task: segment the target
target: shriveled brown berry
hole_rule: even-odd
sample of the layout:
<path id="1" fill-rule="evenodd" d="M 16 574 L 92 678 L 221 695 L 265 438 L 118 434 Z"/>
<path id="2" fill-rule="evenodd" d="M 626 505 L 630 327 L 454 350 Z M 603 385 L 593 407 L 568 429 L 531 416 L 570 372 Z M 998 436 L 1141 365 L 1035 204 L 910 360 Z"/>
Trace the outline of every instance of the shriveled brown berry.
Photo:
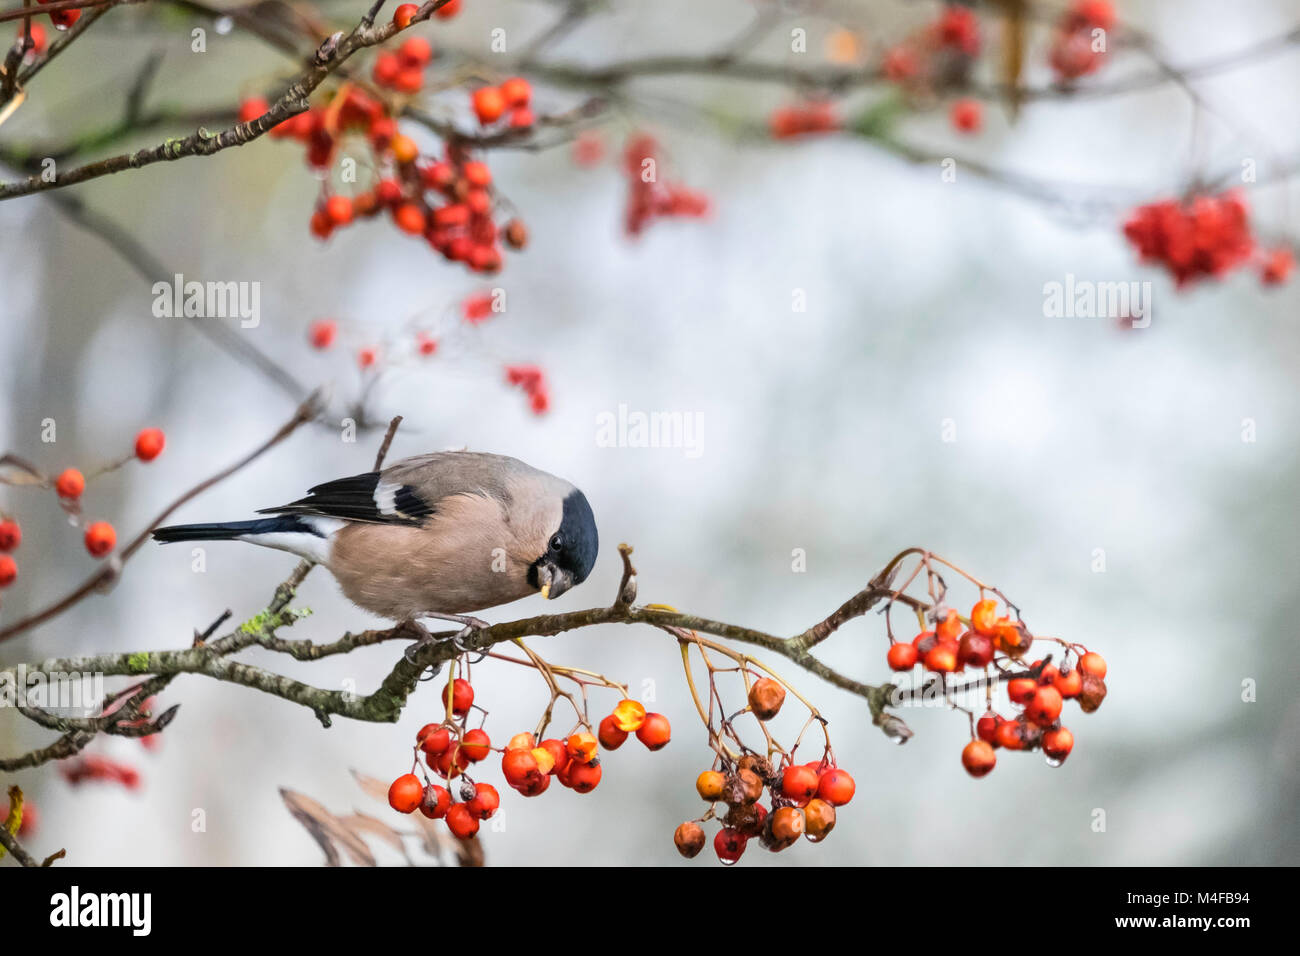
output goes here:
<path id="1" fill-rule="evenodd" d="M 741 804 L 730 807 L 723 821 L 725 826 L 735 829 L 746 837 L 758 836 L 762 832 L 767 814 L 766 808 L 758 804 Z"/>
<path id="2" fill-rule="evenodd" d="M 819 842 L 825 838 L 835 826 L 836 818 L 836 810 L 831 804 L 815 797 L 803 808 L 805 837 L 811 842 Z"/>
<path id="3" fill-rule="evenodd" d="M 684 858 L 691 859 L 698 855 L 706 844 L 706 836 L 704 830 L 696 823 L 687 821 L 681 824 L 676 828 L 674 835 L 674 843 L 678 851 Z"/>
<path id="4" fill-rule="evenodd" d="M 753 804 L 761 797 L 764 787 L 763 780 L 751 770 L 741 769 L 732 777 L 726 798 L 728 803 L 735 805 L 744 804 Z"/>
<path id="5" fill-rule="evenodd" d="M 737 770 L 749 770 L 756 774 L 764 783 L 770 786 L 776 778 L 770 761 L 756 754 L 750 753 L 741 757 L 737 764 Z"/>
<path id="6" fill-rule="evenodd" d="M 1107 692 L 1104 680 L 1091 674 L 1085 673 L 1082 678 L 1082 685 L 1077 698 L 1082 712 L 1091 713 L 1098 709 L 1105 697 Z"/>
<path id="7" fill-rule="evenodd" d="M 507 224 L 504 231 L 507 244 L 513 249 L 522 250 L 527 245 L 528 237 L 528 229 L 521 219 L 511 219 Z"/>
<path id="8" fill-rule="evenodd" d="M 770 720 L 778 714 L 785 699 L 785 690 L 778 681 L 768 678 L 762 678 L 754 683 L 749 692 L 748 698 L 751 711 L 761 720 Z"/>

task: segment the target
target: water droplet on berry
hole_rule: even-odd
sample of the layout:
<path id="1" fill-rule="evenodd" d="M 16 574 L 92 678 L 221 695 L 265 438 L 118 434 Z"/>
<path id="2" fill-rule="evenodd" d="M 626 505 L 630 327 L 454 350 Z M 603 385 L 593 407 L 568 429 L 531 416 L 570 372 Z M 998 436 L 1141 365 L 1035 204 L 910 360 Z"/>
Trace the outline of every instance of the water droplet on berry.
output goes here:
<path id="1" fill-rule="evenodd" d="M 1052 757 L 1047 757 L 1046 762 L 1049 767 L 1060 767 L 1064 763 L 1063 759 Z"/>

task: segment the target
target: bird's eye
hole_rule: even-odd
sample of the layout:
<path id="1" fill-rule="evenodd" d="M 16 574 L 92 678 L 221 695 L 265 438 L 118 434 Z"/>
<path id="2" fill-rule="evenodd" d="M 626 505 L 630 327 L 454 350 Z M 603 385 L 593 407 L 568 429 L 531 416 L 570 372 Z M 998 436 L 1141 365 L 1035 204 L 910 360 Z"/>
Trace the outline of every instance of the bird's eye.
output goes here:
<path id="1" fill-rule="evenodd" d="M 556 553 L 560 552 L 563 546 L 563 538 L 558 532 L 550 539 L 549 546 L 550 551 Z"/>

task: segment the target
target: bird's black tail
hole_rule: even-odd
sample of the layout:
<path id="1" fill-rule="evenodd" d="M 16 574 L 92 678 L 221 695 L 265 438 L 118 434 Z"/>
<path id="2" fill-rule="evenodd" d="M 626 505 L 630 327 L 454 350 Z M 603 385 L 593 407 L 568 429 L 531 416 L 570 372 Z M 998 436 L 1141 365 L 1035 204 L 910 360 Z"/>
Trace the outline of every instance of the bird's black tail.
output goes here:
<path id="1" fill-rule="evenodd" d="M 153 539 L 162 543 L 207 540 L 232 540 L 251 535 L 292 532 L 318 534 L 310 526 L 293 516 L 279 516 L 243 521 L 178 525 L 158 528 L 152 532 Z"/>

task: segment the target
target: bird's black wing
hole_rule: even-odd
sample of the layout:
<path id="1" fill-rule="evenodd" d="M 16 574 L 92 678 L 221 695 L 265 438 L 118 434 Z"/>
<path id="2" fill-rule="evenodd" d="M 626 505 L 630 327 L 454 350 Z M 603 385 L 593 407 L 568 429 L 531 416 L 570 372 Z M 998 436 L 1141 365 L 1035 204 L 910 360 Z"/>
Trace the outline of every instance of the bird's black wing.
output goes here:
<path id="1" fill-rule="evenodd" d="M 412 486 L 385 479 L 380 472 L 372 472 L 331 481 L 311 488 L 308 496 L 283 506 L 259 510 L 260 514 L 292 514 L 315 515 L 358 522 L 403 525 L 419 525 L 435 511 L 434 503 L 426 500 Z"/>

